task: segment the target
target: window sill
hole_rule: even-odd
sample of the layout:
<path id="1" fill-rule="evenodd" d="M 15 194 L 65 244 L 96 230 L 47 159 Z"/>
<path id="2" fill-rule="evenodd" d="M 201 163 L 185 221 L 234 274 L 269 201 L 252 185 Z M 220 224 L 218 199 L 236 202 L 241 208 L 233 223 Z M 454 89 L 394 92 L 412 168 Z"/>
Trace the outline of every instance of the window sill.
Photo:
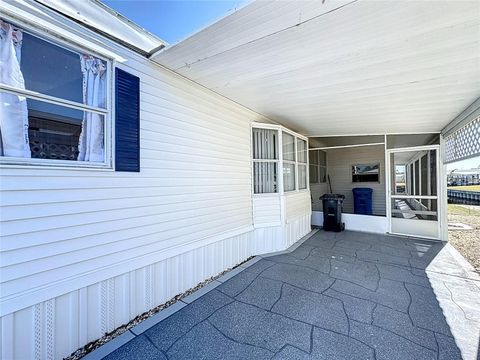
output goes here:
<path id="1" fill-rule="evenodd" d="M 278 193 L 263 193 L 253 194 L 253 197 L 261 198 L 264 197 L 270 197 L 279 196 L 281 195 L 277 192 Z"/>
<path id="2" fill-rule="evenodd" d="M 1 157 L 0 160 L 0 168 L 30 169 L 37 169 L 70 170 L 104 171 L 114 171 L 113 167 L 109 164 L 103 163 L 92 163 L 80 161 L 51 160 L 47 159 L 30 159 L 8 158 Z"/>
<path id="3" fill-rule="evenodd" d="M 308 189 L 302 189 L 300 190 L 296 190 L 288 191 L 284 192 L 284 195 L 287 196 L 293 195 L 307 193 L 311 191 Z"/>

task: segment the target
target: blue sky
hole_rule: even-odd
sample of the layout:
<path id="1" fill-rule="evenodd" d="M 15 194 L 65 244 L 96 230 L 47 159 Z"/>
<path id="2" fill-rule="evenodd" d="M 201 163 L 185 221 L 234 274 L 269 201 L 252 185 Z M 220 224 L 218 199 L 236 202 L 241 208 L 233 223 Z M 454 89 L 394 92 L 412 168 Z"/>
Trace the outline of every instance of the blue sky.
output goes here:
<path id="1" fill-rule="evenodd" d="M 157 36 L 171 44 L 173 44 L 183 39 L 189 35 L 219 19 L 246 3 L 246 0 L 219 0 L 215 1 L 207 0 L 188 1 L 174 0 L 169 1 L 161 0 L 101 0 L 107 5 Z"/>
<path id="2" fill-rule="evenodd" d="M 465 169 L 468 170 L 476 167 L 480 167 L 480 156 L 478 156 L 473 158 L 453 163 L 447 165 L 447 170 L 461 169 Z"/>

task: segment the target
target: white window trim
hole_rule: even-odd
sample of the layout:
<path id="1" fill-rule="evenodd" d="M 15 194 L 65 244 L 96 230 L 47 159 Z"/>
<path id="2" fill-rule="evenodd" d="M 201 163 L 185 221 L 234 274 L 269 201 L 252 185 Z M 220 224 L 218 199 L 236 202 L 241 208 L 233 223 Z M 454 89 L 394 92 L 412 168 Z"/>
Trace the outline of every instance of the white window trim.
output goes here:
<path id="1" fill-rule="evenodd" d="M 250 136 L 252 136 L 253 130 L 255 128 L 275 130 L 278 132 L 278 155 L 279 159 L 272 159 L 268 160 L 258 159 L 253 159 L 253 143 L 251 152 L 252 154 L 252 193 L 254 197 L 278 196 L 281 195 L 295 194 L 310 191 L 309 180 L 309 162 L 308 151 L 307 152 L 307 163 L 301 163 L 306 165 L 307 188 L 303 189 L 299 189 L 298 182 L 298 165 L 297 138 L 306 141 L 306 149 L 308 150 L 308 138 L 280 125 L 252 122 L 250 128 Z M 277 162 L 278 166 L 277 174 L 278 178 L 278 191 L 274 193 L 254 193 L 254 187 L 253 164 L 255 162 Z M 283 166 L 284 162 L 287 163 L 295 164 L 295 190 L 284 191 L 283 180 Z M 284 132 L 294 136 L 295 150 L 295 161 L 283 160 L 283 149 L 282 132 Z"/>
<path id="2" fill-rule="evenodd" d="M 0 91 L 20 95 L 29 98 L 65 107 L 102 114 L 104 118 L 105 160 L 103 163 L 83 161 L 28 158 L 10 157 L 0 156 L 0 168 L 29 168 L 46 167 L 62 169 L 76 169 L 113 171 L 113 149 L 114 145 L 113 136 L 113 93 L 114 79 L 113 74 L 114 66 L 113 59 L 107 57 L 85 47 L 75 43 L 66 41 L 59 36 L 55 36 L 50 32 L 43 31 L 38 28 L 34 28 L 30 25 L 18 19 L 9 17 L 2 14 L 1 18 L 8 22 L 12 23 L 30 34 L 54 45 L 79 54 L 87 53 L 96 57 L 106 62 L 107 66 L 106 95 L 106 109 L 98 108 L 28 90 L 24 89 L 20 89 L 4 84 L 0 83 Z"/>

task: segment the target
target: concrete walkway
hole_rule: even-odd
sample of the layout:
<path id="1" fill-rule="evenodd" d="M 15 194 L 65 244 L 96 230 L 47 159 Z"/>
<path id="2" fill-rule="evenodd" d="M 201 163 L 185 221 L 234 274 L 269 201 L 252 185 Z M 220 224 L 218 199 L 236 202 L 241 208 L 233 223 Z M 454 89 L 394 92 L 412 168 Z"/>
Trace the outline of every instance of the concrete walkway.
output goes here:
<path id="1" fill-rule="evenodd" d="M 144 326 L 133 330 L 132 340 L 107 355 L 105 359 L 308 359 L 459 359 L 476 360 L 479 349 L 480 317 L 480 279 L 465 260 L 449 245 L 403 238 L 351 232 L 333 233 L 319 231 L 291 252 L 262 258 L 256 258 L 247 269 L 238 268 L 235 272 L 196 295 L 188 305 L 178 306 L 179 310 L 152 327 Z"/>

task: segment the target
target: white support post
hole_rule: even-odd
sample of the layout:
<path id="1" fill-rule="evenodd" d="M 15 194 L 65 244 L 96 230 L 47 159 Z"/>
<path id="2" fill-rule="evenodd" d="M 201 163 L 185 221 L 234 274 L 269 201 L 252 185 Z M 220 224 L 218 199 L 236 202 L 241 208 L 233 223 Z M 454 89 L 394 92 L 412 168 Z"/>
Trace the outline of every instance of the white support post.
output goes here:
<path id="1" fill-rule="evenodd" d="M 444 164 L 445 154 L 445 140 L 443 136 L 444 135 L 440 135 L 440 147 L 437 153 L 437 168 L 438 166 L 437 175 L 437 188 L 438 192 L 437 209 L 439 218 L 440 228 L 440 239 L 443 241 L 448 241 L 448 210 L 447 189 L 447 185 L 446 180 L 447 176 L 446 165 Z"/>

